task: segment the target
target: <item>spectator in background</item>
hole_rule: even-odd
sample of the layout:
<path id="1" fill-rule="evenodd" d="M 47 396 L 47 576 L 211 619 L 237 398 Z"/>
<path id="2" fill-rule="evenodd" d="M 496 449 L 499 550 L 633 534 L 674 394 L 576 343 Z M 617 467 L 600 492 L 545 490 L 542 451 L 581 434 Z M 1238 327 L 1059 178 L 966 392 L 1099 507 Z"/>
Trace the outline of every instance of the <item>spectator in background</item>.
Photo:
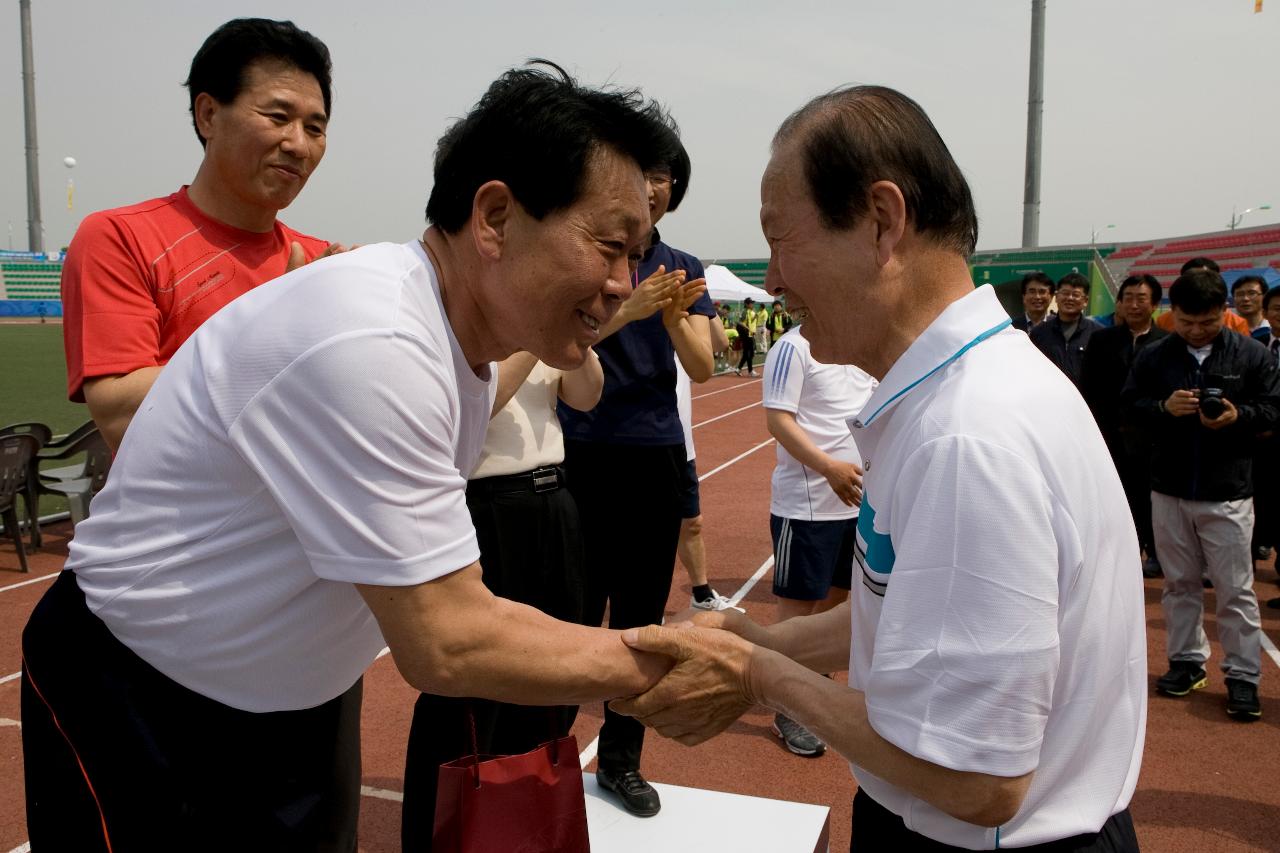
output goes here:
<path id="1" fill-rule="evenodd" d="M 163 366 L 196 328 L 234 298 L 310 260 L 342 248 L 294 231 L 276 218 L 298 195 L 324 156 L 331 105 L 331 57 L 325 44 L 288 21 L 237 18 L 211 33 L 193 59 L 186 84 L 194 130 L 205 153 L 192 183 L 167 196 L 87 216 L 71 241 L 61 276 L 69 399 L 85 403 L 110 448 L 117 451 L 132 417 Z"/>
<path id="2" fill-rule="evenodd" d="M 681 363 L 676 360 L 677 384 L 676 389 L 677 407 L 683 430 L 686 453 L 686 463 L 680 479 L 681 526 L 677 549 L 677 554 L 689 577 L 691 586 L 691 608 L 715 611 L 732 606 L 729 600 L 710 586 L 700 504 L 699 478 L 696 467 L 693 435 L 691 381 Z M 729 342 L 723 325 L 713 320 L 710 325 L 713 352 L 717 359 L 728 348 Z"/>
<path id="3" fill-rule="evenodd" d="M 576 504 L 565 487 L 563 435 L 556 412 L 557 400 L 584 412 L 597 404 L 604 382 L 598 357 L 589 349 L 583 365 L 567 372 L 545 364 L 529 352 L 517 352 L 497 365 L 497 389 L 483 449 L 466 486 L 466 503 L 478 540 L 483 584 L 496 596 L 528 605 L 563 622 L 582 624 L 584 576 L 582 534 Z M 481 755 L 523 754 L 550 739 L 567 736 L 573 720 L 572 706 L 535 707 L 488 700 L 421 693 L 415 703 L 406 753 L 401 833 L 403 850 L 431 850 L 439 767 L 472 752 L 469 712 L 475 723 L 476 743 Z"/>
<path id="4" fill-rule="evenodd" d="M 1121 405 L 1120 397 L 1136 354 L 1146 346 L 1170 334 L 1153 325 L 1152 313 L 1162 300 L 1163 290 L 1155 276 L 1143 274 L 1126 277 L 1117 292 L 1116 326 L 1097 330 L 1091 337 L 1083 357 L 1080 385 L 1081 391 L 1099 426 L 1121 479 L 1137 531 L 1140 545 L 1147 555 L 1142 572 L 1147 577 L 1158 577 L 1160 569 L 1152 531 L 1148 440 Z"/>
<path id="5" fill-rule="evenodd" d="M 646 170 L 651 232 L 638 266 L 638 284 L 611 321 L 602 326 L 596 348 L 606 377 L 601 401 L 591 412 L 583 413 L 561 404 L 559 412 L 565 433 L 565 465 L 583 525 L 587 573 L 584 623 L 599 626 L 608 604 L 610 628 L 621 629 L 661 622 L 672 582 L 682 518 L 681 485 L 688 468 L 676 396 L 676 359 L 696 383 L 707 381 L 713 370 L 710 323 L 716 312 L 706 292 L 701 261 L 662 242 L 656 226 L 686 196 L 692 163 L 677 135 L 672 132 L 665 166 Z M 660 810 L 660 797 L 639 772 L 644 725 L 607 707 L 599 739 L 597 781 L 635 815 L 652 816 Z M 650 300 L 651 284 L 675 275 L 668 297 Z"/>
<path id="6" fill-rule="evenodd" d="M 1220 274 L 1221 270 L 1217 262 L 1208 257 L 1198 256 L 1185 261 L 1180 270 L 1180 275 L 1199 270 L 1206 270 Z M 1223 326 L 1228 329 L 1246 335 L 1250 334 L 1249 324 L 1238 314 L 1228 307 L 1223 314 Z M 1168 311 L 1158 315 L 1156 321 L 1158 326 L 1167 331 L 1171 331 L 1175 328 L 1172 312 Z"/>
<path id="7" fill-rule="evenodd" d="M 745 366 L 749 376 L 755 376 L 754 369 L 754 361 L 756 350 L 756 314 L 754 310 L 754 300 L 749 298 L 744 300 L 741 316 L 734 326 L 741 344 L 741 356 L 735 372 L 740 377 Z"/>
<path id="8" fill-rule="evenodd" d="M 1232 300 L 1236 311 L 1247 324 L 1251 336 L 1266 344 L 1271 338 L 1270 324 L 1265 315 L 1263 304 L 1263 297 L 1267 290 L 1265 280 L 1260 276 L 1251 274 L 1238 277 L 1231 285 Z"/>
<path id="9" fill-rule="evenodd" d="M 849 599 L 862 488 L 862 458 L 849 427 L 869 399 L 877 383 L 870 375 L 852 365 L 818 363 L 811 355 L 809 343 L 797 325 L 768 353 L 763 370 L 763 399 L 769 432 L 777 441 L 776 464 L 771 477 L 770 529 L 774 552 L 773 594 L 778 598 L 777 622 L 828 611 Z M 791 753 L 814 758 L 823 754 L 827 745 L 800 723 L 778 711 L 772 729 Z M 798 317 L 803 318 L 807 309 L 796 307 Z"/>
<path id="10" fill-rule="evenodd" d="M 1255 527 L 1254 540 L 1254 559 L 1266 559 L 1280 544 L 1280 439 L 1276 428 L 1259 434 L 1258 450 L 1255 456 L 1254 479 Z M 1267 337 L 1259 341 L 1267 346 L 1273 360 L 1280 368 L 1280 336 L 1274 332 L 1280 328 L 1280 288 L 1270 288 L 1263 297 L 1263 312 L 1268 322 Z M 1280 610 L 1280 597 L 1267 600 L 1267 608 Z M 1266 554 L 1260 549 L 1268 549 Z"/>
<path id="11" fill-rule="evenodd" d="M 1042 272 L 1037 271 L 1025 274 L 1020 284 L 1024 311 L 1024 316 L 1013 318 L 1013 327 L 1026 332 L 1043 322 L 1051 315 L 1050 308 L 1056 287 L 1054 280 Z"/>
<path id="12" fill-rule="evenodd" d="M 769 328 L 770 310 L 763 304 L 757 304 L 755 314 L 754 334 L 756 339 L 756 351 L 762 354 L 767 353 L 770 341 Z"/>
<path id="13" fill-rule="evenodd" d="M 1083 315 L 1090 295 L 1090 280 L 1079 273 L 1068 273 L 1059 280 L 1056 287 L 1058 313 L 1032 328 L 1030 332 L 1031 341 L 1078 386 L 1080 379 L 1083 355 L 1091 336 L 1103 326 Z"/>
<path id="14" fill-rule="evenodd" d="M 771 347 L 792 327 L 792 318 L 784 308 L 780 299 L 774 301 L 768 320 L 769 343 Z"/>
<path id="15" fill-rule="evenodd" d="M 1262 715 L 1257 687 L 1260 676 L 1260 619 L 1253 584 L 1251 536 L 1254 523 L 1252 475 L 1253 435 L 1273 428 L 1280 417 L 1280 373 L 1265 348 L 1256 341 L 1223 328 L 1227 289 L 1219 274 L 1202 269 L 1180 276 L 1169 289 L 1175 333 L 1138 354 L 1123 394 L 1124 403 L 1141 419 L 1152 443 L 1152 510 L 1154 537 L 1165 577 L 1162 601 L 1166 622 L 1169 670 L 1156 681 L 1157 692 L 1180 697 L 1205 685 L 1209 644 L 1202 627 L 1203 605 L 1202 573 L 1207 572 L 1216 593 L 1218 635 L 1224 650 L 1223 670 L 1228 691 L 1227 714 L 1248 721 Z"/>

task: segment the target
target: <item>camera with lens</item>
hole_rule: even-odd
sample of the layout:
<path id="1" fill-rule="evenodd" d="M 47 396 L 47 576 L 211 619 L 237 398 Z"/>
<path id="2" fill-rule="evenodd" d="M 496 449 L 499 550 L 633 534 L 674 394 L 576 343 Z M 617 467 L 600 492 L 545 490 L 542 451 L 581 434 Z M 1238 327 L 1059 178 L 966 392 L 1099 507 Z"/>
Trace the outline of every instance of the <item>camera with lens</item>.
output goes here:
<path id="1" fill-rule="evenodd" d="M 1209 420 L 1214 420 L 1221 416 L 1226 410 L 1226 405 L 1222 388 L 1217 387 L 1202 387 L 1199 394 L 1199 408 L 1202 415 Z"/>

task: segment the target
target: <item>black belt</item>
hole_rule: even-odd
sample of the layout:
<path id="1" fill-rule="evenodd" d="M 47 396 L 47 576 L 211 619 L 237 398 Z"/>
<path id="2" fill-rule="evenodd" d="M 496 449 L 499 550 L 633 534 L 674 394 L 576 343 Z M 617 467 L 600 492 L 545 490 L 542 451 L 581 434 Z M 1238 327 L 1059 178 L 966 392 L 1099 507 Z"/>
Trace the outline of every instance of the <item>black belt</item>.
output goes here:
<path id="1" fill-rule="evenodd" d="M 517 474 L 486 477 L 469 481 L 467 489 L 485 493 L 506 492 L 523 492 L 542 493 L 554 491 L 565 486 L 566 478 L 564 469 L 559 466 L 546 466 Z"/>

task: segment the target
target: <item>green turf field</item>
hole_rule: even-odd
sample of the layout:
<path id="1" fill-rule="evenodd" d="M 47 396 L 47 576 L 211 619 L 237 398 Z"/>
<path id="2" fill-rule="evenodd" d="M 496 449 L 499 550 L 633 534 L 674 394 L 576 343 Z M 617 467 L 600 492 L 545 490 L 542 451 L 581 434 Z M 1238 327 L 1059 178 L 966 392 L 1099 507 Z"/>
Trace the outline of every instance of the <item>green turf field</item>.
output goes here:
<path id="1" fill-rule="evenodd" d="M 86 405 L 68 402 L 66 392 L 66 377 L 61 324 L 34 324 L 30 325 L 2 324 L 0 328 L 0 426 L 20 422 L 37 421 L 49 425 L 55 434 L 67 433 L 89 418 Z M 41 498 L 40 515 L 46 515 L 66 511 L 66 501 L 60 497 L 46 495 Z M 52 463 L 59 466 L 75 464 L 76 459 Z"/>
<path id="2" fill-rule="evenodd" d="M 85 405 L 68 402 L 66 395 L 66 376 L 61 324 L 44 324 L 18 325 L 0 325 L 0 426 L 14 422 L 36 421 L 48 424 L 56 434 L 68 432 L 89 418 Z"/>

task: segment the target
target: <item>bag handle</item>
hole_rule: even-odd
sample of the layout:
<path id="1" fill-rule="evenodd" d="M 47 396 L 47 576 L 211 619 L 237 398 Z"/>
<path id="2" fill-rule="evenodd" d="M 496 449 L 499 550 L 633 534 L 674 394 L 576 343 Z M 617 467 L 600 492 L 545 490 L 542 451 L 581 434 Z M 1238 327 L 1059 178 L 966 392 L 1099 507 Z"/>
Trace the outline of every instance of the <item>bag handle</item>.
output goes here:
<path id="1" fill-rule="evenodd" d="M 472 749 L 472 757 L 471 768 L 473 779 L 473 788 L 479 790 L 480 786 L 478 739 L 475 718 L 472 703 L 468 701 L 466 706 L 469 726 Z"/>

